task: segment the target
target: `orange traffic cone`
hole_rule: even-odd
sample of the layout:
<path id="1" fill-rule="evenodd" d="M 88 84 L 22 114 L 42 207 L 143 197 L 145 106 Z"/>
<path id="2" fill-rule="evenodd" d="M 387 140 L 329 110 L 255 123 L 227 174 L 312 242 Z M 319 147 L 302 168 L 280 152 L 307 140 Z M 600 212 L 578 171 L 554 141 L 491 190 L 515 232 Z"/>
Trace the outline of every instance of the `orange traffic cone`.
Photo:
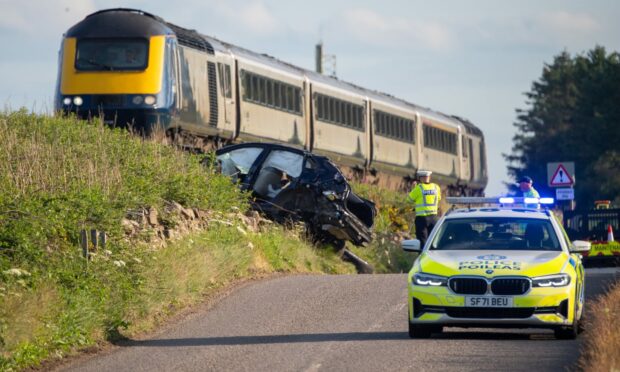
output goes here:
<path id="1" fill-rule="evenodd" d="M 614 238 L 612 226 L 610 225 L 608 225 L 607 238 L 607 242 L 614 242 Z"/>

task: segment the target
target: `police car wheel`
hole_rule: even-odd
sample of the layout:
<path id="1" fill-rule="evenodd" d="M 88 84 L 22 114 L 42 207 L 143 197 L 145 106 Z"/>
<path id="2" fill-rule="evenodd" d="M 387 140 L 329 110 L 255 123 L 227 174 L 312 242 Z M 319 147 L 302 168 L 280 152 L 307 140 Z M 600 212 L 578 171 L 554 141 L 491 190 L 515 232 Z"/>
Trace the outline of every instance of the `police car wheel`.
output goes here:
<path id="1" fill-rule="evenodd" d="M 433 333 L 438 333 L 442 332 L 443 328 L 444 327 L 438 326 L 416 325 L 409 323 L 409 338 L 430 338 Z"/>
<path id="2" fill-rule="evenodd" d="M 554 329 L 555 339 L 569 340 L 576 339 L 579 333 L 581 328 L 580 321 L 577 317 L 577 307 L 575 304 L 575 309 L 573 317 L 573 323 L 571 326 L 558 328 Z"/>

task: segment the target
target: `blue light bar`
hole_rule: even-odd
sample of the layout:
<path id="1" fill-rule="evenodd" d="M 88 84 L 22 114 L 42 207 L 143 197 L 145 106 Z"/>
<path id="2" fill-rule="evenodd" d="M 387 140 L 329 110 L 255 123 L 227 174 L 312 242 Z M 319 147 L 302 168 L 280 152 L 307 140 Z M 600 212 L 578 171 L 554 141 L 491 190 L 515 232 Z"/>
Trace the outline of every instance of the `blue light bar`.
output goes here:
<path id="1" fill-rule="evenodd" d="M 540 198 L 539 201 L 542 204 L 552 204 L 554 203 L 554 199 L 549 197 L 542 197 L 544 198 Z"/>
<path id="2" fill-rule="evenodd" d="M 539 199 L 538 198 L 526 197 L 524 198 L 523 199 L 523 203 L 526 204 L 537 204 L 539 203 Z"/>
<path id="3" fill-rule="evenodd" d="M 514 198 L 510 197 L 500 197 L 499 199 L 499 203 L 504 204 L 514 204 L 515 202 Z"/>

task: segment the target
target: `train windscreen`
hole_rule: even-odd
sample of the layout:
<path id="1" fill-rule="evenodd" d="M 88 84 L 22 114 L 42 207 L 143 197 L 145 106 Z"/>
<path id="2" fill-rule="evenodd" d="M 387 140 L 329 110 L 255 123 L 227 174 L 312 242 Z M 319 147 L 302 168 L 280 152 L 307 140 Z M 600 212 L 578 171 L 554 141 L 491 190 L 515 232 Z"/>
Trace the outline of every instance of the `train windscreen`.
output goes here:
<path id="1" fill-rule="evenodd" d="M 142 70 L 146 69 L 148 62 L 148 41 L 143 39 L 84 39 L 78 41 L 77 46 L 75 65 L 76 69 L 82 71 L 108 71 L 131 70 Z"/>

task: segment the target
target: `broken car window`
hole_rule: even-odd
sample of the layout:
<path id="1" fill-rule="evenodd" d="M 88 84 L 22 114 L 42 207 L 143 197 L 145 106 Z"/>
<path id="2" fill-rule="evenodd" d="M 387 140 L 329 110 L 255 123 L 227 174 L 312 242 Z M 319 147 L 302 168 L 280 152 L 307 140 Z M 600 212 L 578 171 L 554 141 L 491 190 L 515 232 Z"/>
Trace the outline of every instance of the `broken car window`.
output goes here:
<path id="1" fill-rule="evenodd" d="M 288 176 L 296 178 L 300 176 L 302 171 L 303 157 L 302 155 L 296 153 L 285 151 L 276 150 L 271 152 L 268 157 L 263 164 L 263 168 L 269 167 L 273 167 L 280 170 L 288 175 Z"/>
<path id="2" fill-rule="evenodd" d="M 255 193 L 264 198 L 274 198 L 283 190 L 287 188 L 292 180 L 300 176 L 302 172 L 303 156 L 292 152 L 276 150 L 271 152 L 265 161 L 254 185 L 254 189 Z"/>
<path id="3" fill-rule="evenodd" d="M 217 159 L 221 165 L 222 174 L 233 177 L 237 177 L 241 175 L 247 175 L 252 165 L 255 161 L 262 151 L 262 149 L 260 148 L 247 147 L 228 152 L 218 156 Z"/>

